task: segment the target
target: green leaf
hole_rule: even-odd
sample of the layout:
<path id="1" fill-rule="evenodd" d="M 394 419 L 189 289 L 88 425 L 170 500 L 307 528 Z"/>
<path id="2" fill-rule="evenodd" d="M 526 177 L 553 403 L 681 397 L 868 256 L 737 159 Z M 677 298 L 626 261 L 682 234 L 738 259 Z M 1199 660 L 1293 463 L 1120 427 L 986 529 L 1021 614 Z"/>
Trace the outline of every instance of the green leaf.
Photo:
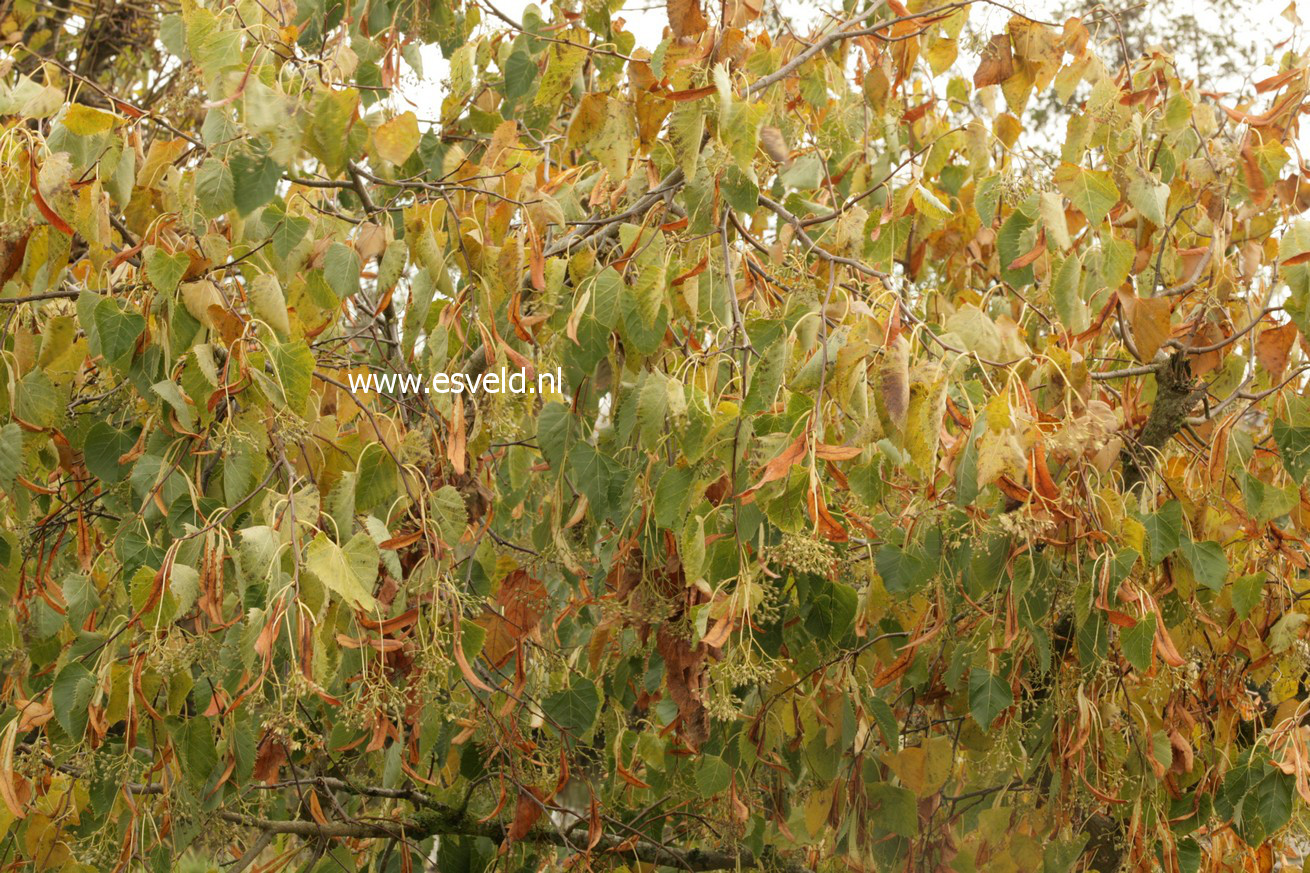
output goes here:
<path id="1" fill-rule="evenodd" d="M 704 573 L 706 552 L 704 518 L 699 516 L 693 517 L 689 516 L 683 527 L 680 540 L 680 552 L 684 573 L 688 584 L 693 584 L 702 578 Z"/>
<path id="2" fill-rule="evenodd" d="M 647 372 L 643 376 L 638 392 L 636 407 L 637 424 L 640 448 L 653 452 L 658 449 L 661 439 L 666 433 L 666 416 L 668 409 L 669 394 L 665 376 L 657 372 Z"/>
<path id="3" fill-rule="evenodd" d="M 1233 581 L 1231 593 L 1231 601 L 1235 612 L 1241 620 L 1248 618 L 1255 606 L 1259 604 L 1263 596 L 1267 573 L 1262 571 L 1256 573 L 1245 575 Z"/>
<path id="4" fill-rule="evenodd" d="M 993 174 L 985 177 L 978 182 L 974 198 L 974 206 L 984 227 L 991 227 L 995 219 L 999 203 L 1000 187 L 1000 175 Z"/>
<path id="5" fill-rule="evenodd" d="M 74 661 L 65 665 L 60 671 L 53 684 L 51 702 L 55 712 L 55 717 L 68 735 L 74 739 L 80 739 L 85 731 L 89 719 L 88 707 L 94 695 L 96 686 L 96 678 L 88 669 L 79 662 Z"/>
<path id="6" fill-rule="evenodd" d="M 687 466 L 666 471 L 657 481 L 654 497 L 654 510 L 656 523 L 666 529 L 679 530 L 687 512 L 686 505 L 694 478 L 694 471 Z"/>
<path id="7" fill-rule="evenodd" d="M 357 464 L 356 511 L 366 512 L 384 503 L 389 507 L 395 500 L 400 486 L 398 480 L 399 473 L 395 462 L 385 447 L 377 442 L 368 442 L 360 453 Z"/>
<path id="8" fill-rule="evenodd" d="M 344 170 L 347 159 L 352 153 L 350 134 L 360 100 L 359 93 L 353 89 L 322 89 L 313 107 L 305 144 L 310 153 L 322 161 L 329 174 L 336 175 Z"/>
<path id="9" fill-rule="evenodd" d="M 714 797 L 728 789 L 732 776 L 732 769 L 719 755 L 703 755 L 695 761 L 695 781 L 697 790 L 701 797 L 708 798 Z"/>
<path id="10" fill-rule="evenodd" d="M 504 70 L 505 86 L 504 95 L 507 102 L 512 102 L 529 93 L 536 81 L 539 71 L 536 63 L 528 52 L 521 50 L 514 50 L 510 55 L 506 62 Z"/>
<path id="11" fill-rule="evenodd" d="M 1273 422 L 1272 432 L 1283 466 L 1296 482 L 1304 484 L 1310 473 L 1310 427 L 1295 426 L 1279 418 Z"/>
<path id="12" fill-rule="evenodd" d="M 880 548 L 875 559 L 876 567 L 888 591 L 893 594 L 910 594 L 918 591 L 930 580 L 932 573 L 932 566 L 915 550 L 908 550 L 888 543 Z"/>
<path id="13" fill-rule="evenodd" d="M 223 490 L 224 496 L 229 505 L 236 505 L 240 500 L 248 495 L 255 485 L 255 451 L 248 444 L 237 442 L 232 445 L 223 457 Z"/>
<path id="14" fill-rule="evenodd" d="M 1043 853 L 1043 865 L 1040 873 L 1070 873 L 1081 856 L 1089 838 L 1087 834 L 1081 834 L 1070 840 L 1058 840 L 1048 843 Z"/>
<path id="15" fill-rule="evenodd" d="M 1135 164 L 1130 167 L 1130 180 L 1128 190 L 1128 200 L 1145 218 L 1157 227 L 1163 227 L 1166 222 L 1165 212 L 1170 191 L 1169 186 L 1161 183 L 1157 178 L 1139 166 Z"/>
<path id="16" fill-rule="evenodd" d="M 1112 291 L 1119 288 L 1132 270 L 1136 249 L 1130 241 L 1117 239 L 1111 234 L 1102 236 L 1099 272 L 1101 286 Z"/>
<path id="17" fill-rule="evenodd" d="M 552 724 L 575 739 L 584 739 L 589 733 L 598 713 L 600 705 L 600 695 L 594 683 L 584 677 L 574 676 L 570 687 L 550 695 L 542 703 L 543 711 Z"/>
<path id="18" fill-rule="evenodd" d="M 1061 262 L 1051 286 L 1051 291 L 1057 313 L 1066 329 L 1072 333 L 1079 333 L 1090 328 L 1090 319 L 1087 306 L 1081 295 L 1082 275 L 1082 266 L 1081 255 L 1072 254 Z"/>
<path id="19" fill-rule="evenodd" d="M 169 380 L 162 380 L 151 386 L 151 390 L 167 403 L 176 415 L 178 423 L 186 431 L 193 432 L 195 428 L 195 409 L 182 392 L 180 388 L 176 383 Z"/>
<path id="20" fill-rule="evenodd" d="M 1257 845 L 1264 841 L 1264 837 L 1277 831 L 1290 821 L 1295 801 L 1295 777 L 1271 767 L 1265 776 L 1257 785 L 1253 798 L 1248 798 L 1246 809 L 1248 813 L 1241 829 L 1250 844 Z"/>
<path id="21" fill-rule="evenodd" d="M 270 237 L 273 250 L 279 259 L 285 260 L 305 236 L 310 227 L 310 222 L 307 218 L 296 216 L 284 216 L 279 219 L 272 232 Z"/>
<path id="22" fill-rule="evenodd" d="M 49 427 L 54 425 L 60 414 L 59 393 L 51 379 L 44 370 L 34 369 L 23 378 L 19 385 L 17 402 L 14 410 L 18 417 L 30 425 Z"/>
<path id="23" fill-rule="evenodd" d="M 16 478 L 22 469 L 22 456 L 23 442 L 22 431 L 18 423 L 12 422 L 0 428 L 0 490 L 7 492 L 12 492 Z"/>
<path id="24" fill-rule="evenodd" d="M 577 488 L 587 497 L 595 517 L 602 518 L 608 513 L 609 502 L 610 466 L 605 456 L 588 443 L 578 441 L 568 450 L 568 466 L 572 480 Z"/>
<path id="25" fill-rule="evenodd" d="M 1279 488 L 1267 483 L 1242 469 L 1239 474 L 1246 510 L 1259 522 L 1264 523 L 1288 514 L 1298 505 L 1300 499 L 1299 488 L 1294 484 L 1284 488 Z"/>
<path id="26" fill-rule="evenodd" d="M 185 722 L 182 730 L 183 740 L 180 746 L 186 766 L 185 771 L 191 786 L 196 789 L 202 788 L 219 761 L 210 722 L 200 718 L 192 718 Z"/>
<path id="27" fill-rule="evenodd" d="M 329 247 L 324 258 L 324 278 L 339 300 L 344 300 L 357 294 L 360 288 L 360 280 L 362 269 L 359 257 L 353 248 L 337 241 Z"/>
<path id="28" fill-rule="evenodd" d="M 270 358 L 274 368 L 274 373 L 284 394 L 288 409 L 297 416 L 305 416 L 309 396 L 312 385 L 315 362 L 314 354 L 303 339 L 293 343 L 283 343 L 272 346 Z"/>
<path id="29" fill-rule="evenodd" d="M 823 647 L 839 645 L 854 625 L 860 599 L 853 588 L 840 582 L 826 582 L 819 585 L 812 592 L 804 626 Z"/>
<path id="30" fill-rule="evenodd" d="M 875 828 L 908 838 L 918 835 L 919 818 L 918 813 L 918 798 L 908 789 L 883 782 L 879 782 L 868 786 L 867 791 L 870 801 L 874 808 L 870 815 L 870 820 Z"/>
<path id="31" fill-rule="evenodd" d="M 750 371 L 750 384 L 742 409 L 743 415 L 751 415 L 769 408 L 773 403 L 782 383 L 788 348 L 788 337 L 782 336 L 768 346 Z"/>
<path id="32" fill-rule="evenodd" d="M 234 152 L 230 160 L 230 168 L 233 180 L 233 200 L 239 214 L 244 218 L 273 199 L 282 176 L 282 168 L 266 154 L 252 149 Z"/>
<path id="33" fill-rule="evenodd" d="M 1065 162 L 1056 170 L 1054 178 L 1058 187 L 1087 218 L 1089 224 L 1095 227 L 1101 225 L 1108 213 L 1119 201 L 1120 193 L 1110 173 L 1106 171 L 1091 170 Z"/>
<path id="34" fill-rule="evenodd" d="M 145 329 L 145 319 L 135 312 L 125 311 L 111 298 L 103 297 L 96 303 L 93 316 L 101 355 L 112 364 L 121 363 L 133 350 L 138 339 Z"/>
<path id="35" fill-rule="evenodd" d="M 979 726 L 985 730 L 990 729 L 997 717 L 1014 703 L 1010 685 L 983 668 L 973 668 L 970 674 L 968 686 L 970 712 Z"/>
<path id="36" fill-rule="evenodd" d="M 446 545 L 453 546 L 459 542 L 467 526 L 467 515 L 464 499 L 457 489 L 450 485 L 445 485 L 433 493 L 430 503 L 433 521 L 437 524 L 439 536 Z"/>
<path id="37" fill-rule="evenodd" d="M 537 443 L 543 455 L 552 468 L 558 471 L 563 461 L 569 440 L 572 418 L 569 408 L 563 403 L 553 401 L 544 405 L 538 415 L 537 428 Z"/>
<path id="38" fill-rule="evenodd" d="M 235 181 L 231 169 L 224 163 L 214 158 L 209 158 L 198 169 L 195 176 L 195 191 L 198 205 L 202 214 L 207 218 L 215 218 L 235 208 Z"/>
<path id="39" fill-rule="evenodd" d="M 1152 566 L 1157 565 L 1178 548 L 1182 537 L 1184 524 L 1182 505 L 1176 500 L 1170 500 L 1157 511 L 1144 517 L 1142 522 L 1146 530 L 1148 543 L 1148 556 Z"/>
<path id="40" fill-rule="evenodd" d="M 320 531 L 305 549 L 305 568 L 327 587 L 352 607 L 369 611 L 375 610 L 377 604 L 371 593 L 372 584 L 376 577 L 377 563 L 377 550 L 371 539 L 363 532 L 356 535 L 347 545 L 345 551 L 334 543 Z M 370 549 L 372 557 L 372 568 L 368 567 Z"/>
<path id="41" fill-rule="evenodd" d="M 686 179 L 693 179 L 696 175 L 704 131 L 704 117 L 699 101 L 686 101 L 677 104 L 670 115 L 668 120 L 670 142 Z"/>
<path id="42" fill-rule="evenodd" d="M 1157 621 L 1154 613 L 1150 613 L 1138 620 L 1134 626 L 1120 630 L 1120 643 L 1125 657 L 1140 674 L 1148 671 L 1152 660 L 1153 645 L 1157 627 Z"/>
<path id="43" fill-rule="evenodd" d="M 752 212 L 759 206 L 759 187 L 750 177 L 734 166 L 728 166 L 720 178 L 720 189 L 730 207 L 739 212 Z"/>
<path id="44" fill-rule="evenodd" d="M 1213 541 L 1195 543 L 1185 538 L 1179 542 L 1179 551 L 1191 567 L 1194 576 L 1200 584 L 1217 591 L 1222 588 L 1228 574 L 1228 564 L 1220 544 Z"/>
<path id="45" fill-rule="evenodd" d="M 997 236 L 997 252 L 999 256 L 1002 277 L 1012 285 L 1021 286 L 1032 284 L 1034 280 L 1034 272 L 1032 264 L 1012 271 L 1008 266 L 1029 251 L 1034 241 L 1027 233 L 1033 226 L 1033 220 L 1017 209 L 1004 222 Z"/>

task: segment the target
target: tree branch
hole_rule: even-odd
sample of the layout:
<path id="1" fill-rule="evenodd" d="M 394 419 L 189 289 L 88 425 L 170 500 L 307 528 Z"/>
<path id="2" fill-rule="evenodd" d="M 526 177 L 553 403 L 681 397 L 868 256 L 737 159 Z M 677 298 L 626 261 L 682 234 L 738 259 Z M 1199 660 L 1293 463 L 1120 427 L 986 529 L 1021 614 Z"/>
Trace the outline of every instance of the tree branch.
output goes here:
<path id="1" fill-rule="evenodd" d="M 483 837 L 498 843 L 506 842 L 509 827 L 497 821 L 479 821 L 467 813 L 441 804 L 433 804 L 417 811 L 411 819 L 384 824 L 360 821 L 319 823 L 311 820 L 270 820 L 221 809 L 218 814 L 223 820 L 258 829 L 271 834 L 289 834 L 309 838 L 392 838 L 401 836 L 416 839 L 440 835 L 455 835 Z M 674 867 L 698 873 L 707 871 L 757 869 L 780 873 L 810 873 L 809 869 L 800 863 L 787 860 L 768 847 L 758 856 L 748 850 L 709 850 L 696 848 L 676 849 L 645 840 L 602 834 L 592 851 L 630 857 L 643 863 Z M 520 841 L 569 848 L 568 833 L 539 826 L 528 832 Z"/>
<path id="2" fill-rule="evenodd" d="M 1180 352 L 1174 354 L 1162 365 L 1154 365 L 1157 382 L 1157 393 L 1146 422 L 1135 440 L 1127 441 L 1121 453 L 1126 491 L 1132 491 L 1143 483 L 1155 465 L 1155 453 L 1162 449 L 1183 426 L 1190 411 L 1205 392 L 1205 388 L 1194 380 L 1186 355 Z"/>

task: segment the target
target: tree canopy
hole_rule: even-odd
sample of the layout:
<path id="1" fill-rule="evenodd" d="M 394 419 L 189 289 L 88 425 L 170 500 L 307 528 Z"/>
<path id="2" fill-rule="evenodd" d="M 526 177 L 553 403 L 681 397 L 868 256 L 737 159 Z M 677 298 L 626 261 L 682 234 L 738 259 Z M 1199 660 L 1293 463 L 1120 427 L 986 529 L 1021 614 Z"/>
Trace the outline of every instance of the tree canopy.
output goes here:
<path id="1" fill-rule="evenodd" d="M 0 128 L 0 868 L 49 870 L 400 871 L 674 870 L 879 871 L 1268 870 L 1300 833 L 1310 792 L 1308 569 L 1310 194 L 1296 139 L 1310 84 L 1293 6 L 1271 64 L 1246 91 L 1205 92 L 1157 45 L 1131 55 L 1112 18 L 1043 22 L 993 0 L 850 0 L 799 33 L 754 0 L 668 0 L 662 40 L 642 47 L 624 25 L 622 0 L 578 0 L 513 16 L 487 0 L 105 0 L 6 4 Z M 541 393 L 427 392 L 437 373 L 474 380 L 520 370 Z M 409 101 L 434 43 L 449 68 L 431 119 Z M 419 390 L 351 390 L 364 374 L 415 376 Z"/>

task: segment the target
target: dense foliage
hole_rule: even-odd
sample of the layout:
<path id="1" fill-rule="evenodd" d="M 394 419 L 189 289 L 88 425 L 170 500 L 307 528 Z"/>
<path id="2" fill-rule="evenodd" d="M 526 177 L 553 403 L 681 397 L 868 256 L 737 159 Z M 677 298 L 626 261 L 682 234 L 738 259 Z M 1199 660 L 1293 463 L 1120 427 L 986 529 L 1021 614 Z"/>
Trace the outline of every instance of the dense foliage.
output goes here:
<path id="1" fill-rule="evenodd" d="M 1310 273 L 1310 201 L 1295 141 L 1310 82 L 1293 40 L 1246 93 L 1201 92 L 1160 47 L 1133 58 L 1110 20 L 1039 22 L 995 3 L 850 2 L 806 35 L 768 26 L 760 0 L 667 0 L 668 29 L 658 46 L 637 47 L 615 0 L 509 14 L 476 0 L 240 0 L 207 4 L 6 4 L 0 147 L 0 867 L 45 870 L 703 870 L 868 871 L 1267 870 L 1295 841 L 1310 789 L 1307 616 Z M 361 374 L 486 376 L 518 370 L 564 377 L 545 393 L 351 392 Z M 449 66 L 437 118 L 418 118 L 403 89 L 434 42 Z"/>

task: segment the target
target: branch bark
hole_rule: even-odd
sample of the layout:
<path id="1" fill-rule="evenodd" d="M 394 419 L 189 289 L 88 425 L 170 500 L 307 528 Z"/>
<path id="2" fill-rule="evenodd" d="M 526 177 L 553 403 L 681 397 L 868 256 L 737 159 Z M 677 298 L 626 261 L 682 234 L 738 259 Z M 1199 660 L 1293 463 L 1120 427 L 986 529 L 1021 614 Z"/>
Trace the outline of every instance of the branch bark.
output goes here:
<path id="1" fill-rule="evenodd" d="M 1125 491 L 1132 491 L 1140 486 L 1154 468 L 1156 455 L 1185 424 L 1189 413 L 1206 391 L 1194 378 L 1185 353 L 1176 352 L 1163 364 L 1156 367 L 1157 393 L 1146 422 L 1136 438 L 1127 442 L 1121 453 Z"/>
<path id="2" fill-rule="evenodd" d="M 303 837 L 350 838 L 392 838 L 403 836 L 416 840 L 435 835 L 455 835 L 484 837 L 498 843 L 505 842 L 509 826 L 496 821 L 480 821 L 467 813 L 441 804 L 434 804 L 417 811 L 412 818 L 385 824 L 360 821 L 319 823 L 311 820 L 269 820 L 221 809 L 218 814 L 224 820 L 273 834 L 290 834 Z M 748 850 L 709 850 L 697 848 L 673 848 L 649 841 L 630 839 L 604 834 L 591 851 L 629 857 L 644 863 L 675 867 L 685 871 L 764 870 L 770 873 L 810 873 L 809 869 L 798 862 L 787 860 L 768 847 L 759 856 Z M 537 826 L 520 841 L 566 848 L 571 847 L 567 832 Z"/>

